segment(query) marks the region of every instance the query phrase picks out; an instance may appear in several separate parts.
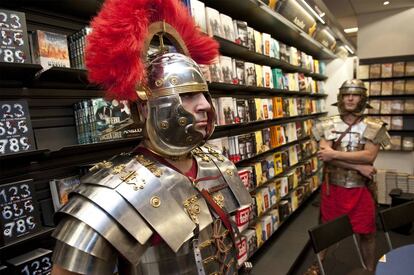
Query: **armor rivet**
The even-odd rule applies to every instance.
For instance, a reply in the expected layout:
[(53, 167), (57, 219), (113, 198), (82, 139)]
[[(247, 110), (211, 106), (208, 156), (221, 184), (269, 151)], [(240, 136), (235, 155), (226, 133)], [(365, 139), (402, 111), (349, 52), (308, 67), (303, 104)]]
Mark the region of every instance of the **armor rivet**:
[(182, 117), (178, 119), (178, 124), (181, 126), (185, 126), (187, 123), (187, 118), (183, 117)]
[(227, 175), (232, 176), (233, 176), (233, 171), (229, 169), (226, 170)]
[(167, 121), (164, 121), (160, 122), (160, 128), (165, 129), (166, 129), (170, 126), (169, 125)]
[(144, 189), (144, 187), (145, 186), (141, 185), (140, 184), (139, 189)]
[(155, 208), (157, 208), (161, 205), (161, 201), (159, 197), (157, 196), (153, 196), (150, 200), (150, 204)]
[(137, 186), (133, 186), (133, 190), (136, 191), (138, 190), (138, 187)]
[(155, 81), (156, 88), (157, 87), (161, 87), (163, 85), (164, 81), (161, 79), (159, 79)]
[(189, 136), (189, 137), (186, 138), (186, 141), (191, 143), (193, 140), (193, 138)]
[(178, 78), (174, 76), (170, 78), (170, 83), (173, 85), (177, 85), (178, 83)]

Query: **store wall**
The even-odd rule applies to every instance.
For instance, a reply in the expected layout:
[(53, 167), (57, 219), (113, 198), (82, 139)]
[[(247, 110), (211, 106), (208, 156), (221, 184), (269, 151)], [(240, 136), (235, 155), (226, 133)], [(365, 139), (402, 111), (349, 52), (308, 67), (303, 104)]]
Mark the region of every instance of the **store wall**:
[(414, 55), (414, 29), (413, 25), (414, 13), (414, 8), (408, 9), (398, 9), (385, 12), (381, 12), (358, 15), (358, 41), (357, 46), (359, 58), (367, 58), (382, 57), (406, 55)]
[[(358, 57), (362, 59), (364, 58), (387, 57), (391, 56), (414, 55), (414, 8), (409, 9), (399, 9), (383, 12), (364, 14), (358, 16), (358, 28), (359, 26), (357, 47), (358, 51)], [(396, 171), (414, 174), (414, 152), (380, 152), (375, 164), (377, 168), (386, 169), (395, 169)]]

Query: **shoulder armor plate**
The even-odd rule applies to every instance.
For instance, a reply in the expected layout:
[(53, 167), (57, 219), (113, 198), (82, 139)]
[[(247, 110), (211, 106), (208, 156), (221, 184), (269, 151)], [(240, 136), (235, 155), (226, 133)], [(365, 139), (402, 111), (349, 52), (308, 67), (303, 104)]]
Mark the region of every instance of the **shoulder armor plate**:
[(386, 146), (390, 144), (390, 138), (386, 129), (386, 123), (379, 119), (374, 118), (370, 117), (366, 117), (363, 121), (366, 125), (366, 128), (363, 134), (363, 137), (371, 141), (375, 144), (381, 144), (382, 146)]
[(333, 116), (331, 117), (326, 117), (318, 119), (318, 120), (315, 125), (312, 129), (312, 133), (315, 139), (318, 141), (322, 138), (326, 139), (327, 140), (333, 140), (337, 137), (333, 131), (335, 131), (335, 123), (342, 120), (339, 116)]

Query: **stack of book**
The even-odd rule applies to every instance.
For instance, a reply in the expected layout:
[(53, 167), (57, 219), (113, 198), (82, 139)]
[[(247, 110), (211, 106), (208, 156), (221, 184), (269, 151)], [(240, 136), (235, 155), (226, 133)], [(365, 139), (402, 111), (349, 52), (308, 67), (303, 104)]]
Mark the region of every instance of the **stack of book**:
[(395, 188), (397, 188), (397, 172), (391, 171), (387, 171), (385, 179), (385, 183), (386, 189), (385, 187), (386, 200), (386, 204), (391, 205), (391, 198), (389, 195), (390, 191)]
[(397, 188), (401, 189), (404, 192), (408, 192), (408, 174), (406, 173), (398, 173), (397, 176)]
[(414, 175), (410, 175), (409, 177), (408, 175), (408, 192), (410, 193), (414, 193)]

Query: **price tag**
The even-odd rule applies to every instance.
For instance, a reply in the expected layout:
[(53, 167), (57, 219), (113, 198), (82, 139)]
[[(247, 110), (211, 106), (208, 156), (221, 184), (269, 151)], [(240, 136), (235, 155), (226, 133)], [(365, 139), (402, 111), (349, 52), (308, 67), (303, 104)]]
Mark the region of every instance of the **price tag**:
[(1, 244), (4, 245), (11, 243), (24, 236), (32, 234), (38, 231), (41, 226), (37, 204), (34, 194), (33, 179), (26, 180), (7, 184), (0, 186), (0, 216)]
[(21, 12), (12, 11), (8, 10), (0, 9), (0, 62), (17, 63), (30, 63), (28, 41), (27, 28), (26, 23), (25, 14)]
[(18, 100), (14, 101), (0, 101), (0, 156), (26, 151), (35, 150), (35, 145), (33, 133), (28, 106), (26, 100)]
[(51, 258), (52, 256), (52, 251), (47, 249), (39, 248), (24, 254), (16, 257), (7, 261), (7, 263), (12, 271), (10, 274), (33, 275), (33, 274), (42, 275), (47, 275), (51, 274), (52, 264)]

